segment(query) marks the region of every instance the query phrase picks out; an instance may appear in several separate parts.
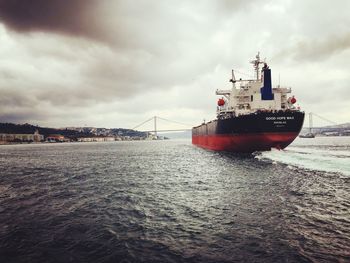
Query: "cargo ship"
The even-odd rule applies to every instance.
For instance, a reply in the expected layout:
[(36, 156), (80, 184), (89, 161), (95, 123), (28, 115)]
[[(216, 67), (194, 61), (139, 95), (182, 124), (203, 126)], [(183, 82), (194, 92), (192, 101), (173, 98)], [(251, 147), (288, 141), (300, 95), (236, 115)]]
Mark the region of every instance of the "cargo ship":
[(243, 79), (236, 80), (234, 71), (232, 69), (232, 88), (225, 90), (216, 90), (216, 94), (222, 97), (218, 99), (217, 106), (217, 118), (208, 122), (204, 122), (200, 125), (192, 128), (192, 143), (197, 146), (216, 151), (243, 152), (268, 151), (274, 148), (283, 149), (293, 142), (300, 132), (304, 121), (304, 112), (299, 109), (296, 105), (297, 100), (294, 96), (290, 96), (291, 88), (282, 87), (279, 85), (272, 89), (271, 70), (265, 61), (261, 61), (259, 52), (252, 62), (255, 72), (255, 76), (253, 79), (241, 80)]

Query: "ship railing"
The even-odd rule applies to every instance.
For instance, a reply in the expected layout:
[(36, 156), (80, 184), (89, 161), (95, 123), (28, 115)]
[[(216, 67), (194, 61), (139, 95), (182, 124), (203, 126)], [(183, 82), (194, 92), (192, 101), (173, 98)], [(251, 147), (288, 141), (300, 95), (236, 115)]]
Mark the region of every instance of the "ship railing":
[(258, 81), (255, 79), (247, 79), (243, 80), (237, 80), (238, 83), (243, 84), (241, 83), (246, 84), (252, 83)]
[(234, 112), (234, 109), (232, 107), (226, 108), (221, 108), (221, 110), (218, 106), (217, 110), (217, 114), (222, 113), (229, 113)]
[(251, 98), (250, 97), (248, 98), (242, 97), (238, 97), (237, 100), (237, 104), (241, 104), (250, 103), (251, 102)]
[(257, 80), (241, 80), (237, 83), (239, 83), (239, 88), (246, 88), (247, 86), (251, 86), (251, 84), (257, 82)]
[(291, 88), (289, 87), (277, 87), (273, 88), (274, 93), (275, 92), (282, 93), (291, 93)]
[(216, 92), (216, 95), (227, 95), (231, 94), (231, 90), (219, 90), (217, 88)]

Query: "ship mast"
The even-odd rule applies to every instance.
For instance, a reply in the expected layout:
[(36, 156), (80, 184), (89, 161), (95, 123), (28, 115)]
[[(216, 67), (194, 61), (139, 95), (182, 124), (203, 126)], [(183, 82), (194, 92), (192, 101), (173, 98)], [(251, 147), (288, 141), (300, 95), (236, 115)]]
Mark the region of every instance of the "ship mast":
[(254, 69), (256, 73), (256, 79), (257, 81), (261, 80), (259, 78), (259, 65), (263, 63), (264, 62), (260, 60), (260, 52), (258, 52), (257, 56), (256, 54), (256, 59), (251, 61), (250, 63), (252, 63), (254, 67)]

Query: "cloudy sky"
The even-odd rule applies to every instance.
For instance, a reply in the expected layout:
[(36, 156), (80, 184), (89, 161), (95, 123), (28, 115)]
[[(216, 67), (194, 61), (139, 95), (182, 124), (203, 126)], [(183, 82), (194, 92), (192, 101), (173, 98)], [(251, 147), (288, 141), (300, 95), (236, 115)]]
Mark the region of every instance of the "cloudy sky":
[[(124, 0), (0, 0), (0, 122), (29, 123), (52, 127), (75, 126), (119, 127), (130, 128), (155, 115), (196, 126), (204, 119), (209, 120), (215, 117), (216, 101), (215, 90), (230, 88), (229, 77), (232, 68), (242, 73), (243, 78), (252, 73), (250, 61), (259, 50), (272, 69), (273, 81), (277, 86), (279, 74), (282, 85), (291, 87), (302, 109), (314, 112), (338, 123), (350, 122), (350, 1), (300, 0), (263, 1), (229, 0), (200, 0), (196, 1), (144, 0), (130, 1)], [(159, 121), (159, 128), (175, 127)], [(315, 125), (328, 124), (314, 117)]]

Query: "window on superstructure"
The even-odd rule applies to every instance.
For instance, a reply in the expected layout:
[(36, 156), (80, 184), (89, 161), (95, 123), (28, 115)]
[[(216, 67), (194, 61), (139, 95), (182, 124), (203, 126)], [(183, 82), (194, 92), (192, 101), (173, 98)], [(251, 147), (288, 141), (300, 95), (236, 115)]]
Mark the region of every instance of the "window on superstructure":
[(253, 101), (253, 95), (251, 95), (251, 101)]

